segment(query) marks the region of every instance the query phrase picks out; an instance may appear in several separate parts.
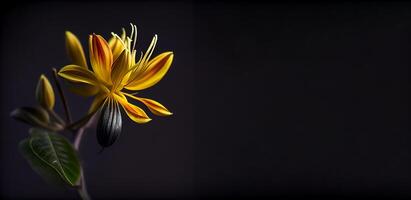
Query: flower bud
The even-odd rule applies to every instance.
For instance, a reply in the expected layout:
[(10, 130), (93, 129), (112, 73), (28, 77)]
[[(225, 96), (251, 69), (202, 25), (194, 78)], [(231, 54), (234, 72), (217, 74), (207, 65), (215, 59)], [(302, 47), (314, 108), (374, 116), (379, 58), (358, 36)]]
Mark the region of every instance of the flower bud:
[(46, 127), (49, 122), (49, 115), (45, 109), (41, 107), (23, 107), (15, 109), (11, 114), (11, 118), (12, 117), (15, 119), (36, 127)]
[(122, 121), (121, 114), (118, 102), (115, 101), (111, 99), (108, 99), (103, 106), (97, 126), (97, 138), (98, 142), (102, 147), (106, 147), (110, 146), (116, 141), (119, 136), (121, 132), (122, 126)]
[(47, 109), (52, 110), (54, 106), (55, 102), (55, 98), (53, 89), (49, 81), (46, 76), (42, 75), (41, 74), (39, 81), (37, 85), (36, 92), (36, 98), (39, 104), (43, 107)]

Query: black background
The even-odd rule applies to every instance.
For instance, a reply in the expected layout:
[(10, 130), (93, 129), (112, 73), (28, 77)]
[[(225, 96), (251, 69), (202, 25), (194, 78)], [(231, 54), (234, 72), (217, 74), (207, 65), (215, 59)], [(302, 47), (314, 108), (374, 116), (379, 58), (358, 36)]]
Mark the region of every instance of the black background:
[[(2, 198), (10, 199), (21, 198), (77, 198), (75, 191), (49, 186), (32, 170), (18, 152), (17, 143), (27, 136), (28, 127), (11, 119), (8, 114), (16, 107), (35, 104), (34, 91), (39, 75), (44, 72), (50, 77), (50, 67), (60, 68), (68, 63), (64, 47), (64, 31), (69, 30), (77, 34), (86, 47), (87, 35), (94, 32), (109, 37), (111, 31), (118, 32), (131, 21), (139, 27), (138, 49), (145, 50), (155, 32), (160, 36), (155, 54), (172, 49), (176, 55), (170, 71), (159, 84), (142, 92), (142, 96), (160, 101), (175, 114), (168, 118), (154, 117), (152, 122), (143, 125), (135, 124), (126, 118), (122, 135), (114, 145), (100, 154), (93, 129), (87, 133), (80, 148), (90, 194), (96, 198), (115, 198), (282, 197), (315, 197), (338, 198), (373, 197), (404, 198), (411, 197), (410, 142), (408, 127), (408, 67), (410, 63), (411, 4), (404, 2), (376, 2), (364, 3), (342, 2), (332, 4), (323, 2), (309, 3), (216, 2), (198, 3), (187, 1), (161, 2), (101, 2), (85, 2), (46, 2), (20, 3), (2, 8), (1, 29), (1, 162), (0, 173)], [(74, 117), (78, 118), (86, 112), (91, 100), (67, 93)], [(61, 103), (57, 99), (57, 111), (62, 114)]]

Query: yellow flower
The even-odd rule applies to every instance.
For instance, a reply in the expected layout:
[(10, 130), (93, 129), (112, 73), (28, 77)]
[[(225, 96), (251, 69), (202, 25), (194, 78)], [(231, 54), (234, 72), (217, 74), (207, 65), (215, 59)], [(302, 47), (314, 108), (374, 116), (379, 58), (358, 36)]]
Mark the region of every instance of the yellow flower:
[(147, 51), (137, 59), (135, 47), (136, 43), (137, 29), (135, 25), (132, 25), (132, 31), (129, 37), (127, 37), (124, 29), (121, 37), (113, 33), (111, 39), (107, 42), (102, 36), (94, 34), (89, 36), (89, 51), (91, 70), (87, 65), (82, 46), (76, 36), (70, 32), (66, 32), (66, 45), (68, 54), (74, 64), (65, 66), (57, 73), (69, 82), (72, 90), (77, 93), (86, 96), (96, 96), (90, 108), (89, 113), (93, 113), (106, 104), (114, 102), (120, 104), (131, 119), (138, 123), (145, 123), (151, 120), (142, 109), (128, 101), (127, 97), (142, 102), (154, 115), (166, 116), (173, 114), (161, 104), (153, 100), (136, 96), (125, 91), (139, 91), (151, 87), (161, 80), (167, 72), (171, 65), (173, 58), (173, 52), (164, 52), (151, 59), (152, 54), (157, 41), (157, 35), (155, 35)]

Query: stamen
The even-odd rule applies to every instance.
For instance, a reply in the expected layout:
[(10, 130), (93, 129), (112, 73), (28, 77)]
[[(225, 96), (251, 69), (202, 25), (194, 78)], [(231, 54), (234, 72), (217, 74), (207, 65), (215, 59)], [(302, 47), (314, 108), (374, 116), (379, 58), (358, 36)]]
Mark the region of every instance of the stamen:
[(132, 23), (130, 23), (131, 27), (131, 31), (130, 38), (133, 38), (134, 31), (134, 27)]
[(142, 62), (143, 68), (141, 70), (140, 74), (144, 74), (142, 73), (145, 72), (148, 67), (147, 63), (148, 63), (151, 56), (153, 52), (157, 42), (157, 34), (155, 34), (155, 35), (152, 42), (153, 44), (151, 49), (149, 50), (151, 50), (148, 56), (144, 61), (143, 64)]
[(131, 49), (131, 40), (128, 36), (127, 38), (127, 42), (126, 40), (127, 44), (127, 49), (131, 51), (130, 47)]
[(157, 40), (157, 35), (155, 35), (152, 40), (152, 41), (149, 46), (143, 58), (142, 59), (142, 64), (145, 64), (151, 55), (152, 51), (152, 50), (154, 47)]
[[(133, 65), (135, 64), (135, 59), (136, 51), (134, 50), (132, 50), (130, 54), (131, 62), (132, 66)], [(131, 67), (130, 65), (129, 67)]]
[(148, 57), (147, 58), (146, 62), (148, 62), (153, 52), (157, 42), (158, 38), (157, 34), (155, 34), (153, 41), (154, 39), (154, 43), (150, 53)]
[[(141, 63), (140, 64), (143, 54), (143, 52), (141, 52), (139, 59), (139, 61), (128, 70), (131, 71), (137, 71), (137, 69), (138, 69), (142, 66)], [(135, 50), (132, 51), (135, 52)]]
[(124, 42), (126, 36), (126, 32), (125, 28), (122, 28), (122, 33), (121, 38)]
[(141, 61), (143, 56), (143, 52), (141, 50), (139, 59), (137, 63), (141, 63), (139, 62)]
[(132, 49), (134, 50), (136, 45), (137, 37), (137, 28), (135, 24), (134, 26), (135, 32), (133, 44), (133, 48)]

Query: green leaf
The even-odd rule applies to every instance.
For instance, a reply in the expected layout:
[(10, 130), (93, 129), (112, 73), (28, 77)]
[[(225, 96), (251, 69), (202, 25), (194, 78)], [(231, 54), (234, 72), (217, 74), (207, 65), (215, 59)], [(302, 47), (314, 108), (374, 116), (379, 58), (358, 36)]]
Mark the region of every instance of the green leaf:
[(76, 151), (68, 140), (64, 137), (55, 133), (42, 129), (34, 128), (30, 130), (31, 136), (28, 142), (34, 155), (44, 163), (53, 168), (60, 176), (65, 182), (71, 186), (77, 185), (79, 181), (81, 173), (81, 169), (80, 164)]
[(11, 113), (11, 117), (26, 123), (33, 126), (46, 128), (49, 122), (49, 116), (48, 112), (44, 109), (40, 107), (22, 107), (16, 109)]
[(20, 152), (23, 156), (28, 162), (32, 169), (41, 176), (44, 180), (50, 184), (57, 185), (61, 186), (66, 184), (54, 168), (51, 167), (38, 158), (33, 152), (29, 144), (29, 138), (20, 142), (19, 146)]

